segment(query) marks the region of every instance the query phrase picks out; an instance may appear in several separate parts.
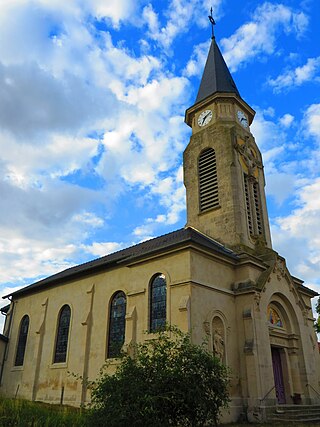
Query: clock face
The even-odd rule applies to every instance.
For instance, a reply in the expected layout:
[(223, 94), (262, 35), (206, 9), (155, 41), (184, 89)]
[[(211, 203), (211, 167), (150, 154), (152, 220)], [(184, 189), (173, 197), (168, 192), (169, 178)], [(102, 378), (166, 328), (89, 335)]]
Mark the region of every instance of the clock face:
[(201, 112), (198, 118), (198, 124), (201, 128), (202, 127), (206, 125), (212, 120), (213, 114), (211, 110), (203, 110), (205, 111)]
[(239, 123), (245, 128), (247, 128), (249, 125), (248, 120), (244, 112), (240, 110), (238, 110), (237, 115)]

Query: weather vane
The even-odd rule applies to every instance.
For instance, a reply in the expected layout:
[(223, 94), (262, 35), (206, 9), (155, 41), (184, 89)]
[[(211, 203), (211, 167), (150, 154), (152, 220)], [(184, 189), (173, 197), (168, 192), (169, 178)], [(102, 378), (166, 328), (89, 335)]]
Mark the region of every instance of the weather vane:
[(212, 6), (210, 10), (210, 15), (208, 17), (212, 27), (212, 40), (215, 36), (214, 35), (214, 25), (216, 25), (216, 23), (214, 19), (212, 14), (213, 12)]

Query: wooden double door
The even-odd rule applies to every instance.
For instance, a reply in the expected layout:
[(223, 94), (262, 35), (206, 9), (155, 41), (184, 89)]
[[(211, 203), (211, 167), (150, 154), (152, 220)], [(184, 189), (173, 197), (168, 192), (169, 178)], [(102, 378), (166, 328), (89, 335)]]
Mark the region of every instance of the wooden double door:
[(281, 360), (281, 349), (276, 347), (271, 347), (272, 359), (275, 387), (277, 402), (280, 404), (286, 404), (285, 388), (282, 365)]

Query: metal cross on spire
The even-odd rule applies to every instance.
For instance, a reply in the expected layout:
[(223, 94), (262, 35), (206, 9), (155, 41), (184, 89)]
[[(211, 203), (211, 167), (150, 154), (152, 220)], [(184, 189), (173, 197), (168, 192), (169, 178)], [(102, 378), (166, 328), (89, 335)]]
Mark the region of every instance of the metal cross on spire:
[(214, 39), (215, 38), (214, 33), (214, 25), (216, 25), (216, 23), (214, 19), (212, 14), (213, 12), (212, 6), (210, 10), (210, 15), (208, 17), (212, 27), (212, 39)]

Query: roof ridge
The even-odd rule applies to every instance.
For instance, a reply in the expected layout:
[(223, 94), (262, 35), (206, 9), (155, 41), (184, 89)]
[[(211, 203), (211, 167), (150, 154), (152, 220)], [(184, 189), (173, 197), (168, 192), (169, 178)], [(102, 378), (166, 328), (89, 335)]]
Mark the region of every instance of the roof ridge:
[(235, 253), (234, 251), (220, 242), (216, 240), (210, 236), (192, 226), (189, 226), (185, 228), (189, 228), (195, 231), (199, 234), (200, 234), (208, 240), (210, 240), (211, 241), (225, 250), (230, 252), (231, 253)]
[(186, 244), (190, 241), (221, 253), (226, 256), (237, 257), (237, 254), (225, 247), (220, 243), (193, 228), (188, 226), (165, 234), (154, 238), (149, 239), (132, 246), (75, 266), (69, 268), (37, 281), (3, 297), (4, 298), (14, 295), (18, 295), (38, 290), (46, 286), (51, 286), (60, 282), (76, 279), (80, 275), (85, 275), (91, 272), (97, 271), (114, 267), (127, 260), (127, 262), (147, 256), (156, 252), (161, 252), (168, 250), (174, 246), (178, 246), (182, 244)]

